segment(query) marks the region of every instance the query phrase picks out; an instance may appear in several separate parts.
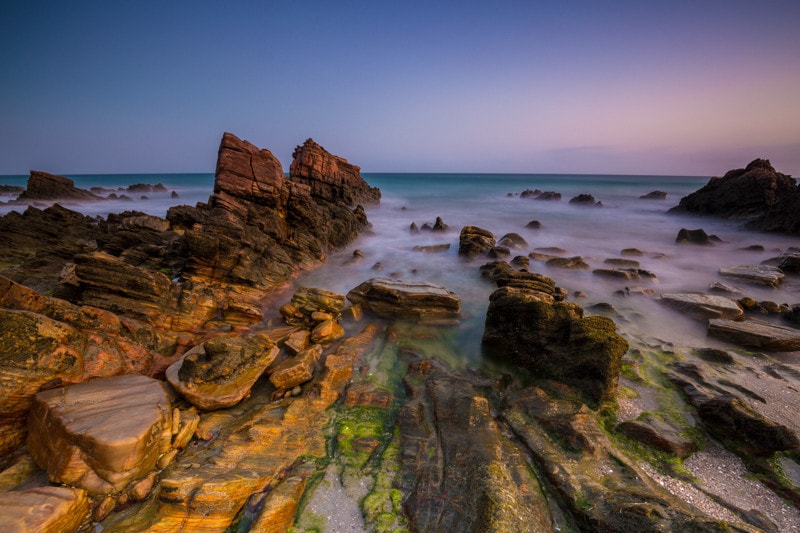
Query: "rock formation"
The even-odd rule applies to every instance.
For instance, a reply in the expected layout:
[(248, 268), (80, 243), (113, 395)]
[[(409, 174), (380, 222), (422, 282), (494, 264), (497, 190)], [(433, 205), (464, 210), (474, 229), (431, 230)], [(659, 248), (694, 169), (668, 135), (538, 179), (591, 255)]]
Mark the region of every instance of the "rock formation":
[(361, 305), (365, 310), (382, 317), (417, 320), (450, 319), (457, 319), (460, 313), (461, 301), (454, 293), (443, 287), (428, 283), (416, 282), (412, 283), (389, 279), (373, 278), (361, 284), (349, 292), (347, 297), (351, 302)]
[(776, 171), (766, 159), (755, 159), (743, 169), (730, 170), (722, 177), (714, 177), (701, 189), (681, 199), (679, 205), (671, 209), (670, 212), (702, 214), (728, 218), (739, 218), (747, 220), (747, 228), (757, 230), (800, 234), (800, 189), (796, 181), (789, 176)]
[(506, 284), (492, 293), (487, 313), (483, 339), (483, 348), (488, 355), (515, 363), (529, 370), (535, 377), (554, 379), (581, 389), (593, 405), (612, 398), (617, 386), (622, 357), (628, 349), (628, 343), (615, 332), (615, 325), (611, 319), (599, 316), (584, 317), (582, 308), (576, 304), (561, 301), (552, 281), (537, 281), (535, 287)]
[(102, 198), (88, 191), (74, 187), (74, 181), (68, 178), (39, 171), (32, 170), (27, 185), (26, 190), (20, 194), (17, 200), (23, 202), (42, 200), (49, 201), (63, 200), (82, 201), (93, 201), (102, 200)]
[(481, 254), (487, 253), (497, 244), (494, 235), (487, 230), (474, 226), (464, 226), (460, 232), (459, 243), (459, 255), (463, 255), (468, 258), (472, 258)]

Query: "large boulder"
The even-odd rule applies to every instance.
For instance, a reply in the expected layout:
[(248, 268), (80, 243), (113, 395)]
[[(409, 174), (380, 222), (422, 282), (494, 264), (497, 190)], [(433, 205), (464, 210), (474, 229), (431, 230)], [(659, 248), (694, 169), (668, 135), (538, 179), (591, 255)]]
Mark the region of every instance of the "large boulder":
[(495, 247), (496, 243), (495, 237), (490, 231), (474, 226), (464, 226), (460, 232), (459, 243), (459, 255), (463, 255), (471, 258), (481, 254), (487, 253)]
[(214, 410), (233, 406), (249, 395), (251, 388), (266, 369), (277, 357), (279, 350), (266, 333), (255, 333), (243, 338), (228, 337), (212, 339), (192, 349), (166, 370), (166, 378), (173, 387), (193, 405), (204, 410)]
[(68, 178), (39, 171), (32, 170), (27, 185), (26, 190), (19, 195), (18, 201), (36, 201), (40, 200), (49, 201), (62, 200), (85, 201), (93, 201), (102, 200), (102, 198), (88, 191), (74, 187), (74, 181)]
[(131, 483), (142, 479), (155, 469), (159, 457), (170, 450), (172, 443), (172, 410), (168, 392), (163, 382), (139, 375), (130, 375), (98, 379), (83, 383), (41, 392), (36, 395), (29, 419), (28, 449), (39, 466), (46, 470), (51, 481), (85, 489), (92, 495), (117, 493), (127, 488)]
[(382, 317), (418, 320), (443, 319), (458, 319), (460, 312), (461, 300), (456, 294), (441, 286), (423, 282), (405, 282), (398, 280), (378, 278), (374, 278), (364, 282), (350, 291), (347, 295), (348, 299), (355, 304), (360, 304), (365, 310)]
[(582, 390), (592, 405), (612, 398), (618, 383), (622, 357), (628, 349), (628, 344), (615, 330), (615, 324), (611, 319), (600, 316), (584, 317), (582, 308), (576, 304), (556, 300), (551, 292), (507, 285), (497, 289), (490, 297), (482, 344), (487, 355), (521, 365), (538, 378), (557, 380)]
[(714, 177), (701, 189), (681, 199), (679, 205), (671, 209), (670, 212), (694, 213), (729, 218), (743, 218), (747, 220), (746, 226), (750, 229), (761, 231), (771, 231), (795, 234), (800, 234), (800, 188), (791, 176), (777, 172), (771, 165), (768, 159), (755, 159), (743, 169), (730, 170), (722, 177)]

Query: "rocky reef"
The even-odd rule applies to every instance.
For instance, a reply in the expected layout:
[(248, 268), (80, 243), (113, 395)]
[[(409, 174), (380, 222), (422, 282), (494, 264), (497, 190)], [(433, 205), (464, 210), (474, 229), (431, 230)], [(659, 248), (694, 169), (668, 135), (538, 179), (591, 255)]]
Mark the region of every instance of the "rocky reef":
[[(446, 287), (416, 279), (372, 278), (343, 293), (291, 281), (301, 272), (315, 268), (370, 227), (364, 206), (380, 201), (380, 192), (362, 180), (359, 168), (309, 140), (295, 150), (288, 178), (274, 154), (226, 132), (220, 143), (213, 194), (199, 205), (173, 207), (164, 219), (131, 211), (100, 218), (85, 217), (58, 205), (0, 217), (0, 452), (0, 521), (23, 531), (175, 532), (180, 531), (643, 531), (766, 532), (789, 530), (800, 523), (800, 422), (788, 403), (800, 388), (800, 372), (761, 353), (769, 350), (787, 354), (800, 349), (795, 310), (717, 283), (718, 294), (657, 291), (646, 253), (625, 248), (619, 257), (574, 256), (555, 246), (533, 249), (519, 233), (495, 234), (474, 224), (462, 227), (452, 258), (471, 275), (486, 307), (463, 309), (460, 296)], [(618, 301), (649, 297), (659, 312), (671, 313), (739, 348), (729, 351), (704, 346), (690, 353), (663, 340), (633, 333), (635, 318), (615, 309)], [(798, 272), (796, 255), (782, 255), (771, 265), (722, 265), (717, 275), (748, 285), (775, 290)], [(754, 500), (766, 493), (778, 500), (767, 514), (763, 505), (735, 499), (711, 480), (726, 468), (704, 466), (719, 457), (741, 469)], [(555, 276), (584, 275), (617, 288), (614, 303), (578, 304), (581, 294), (558, 285)], [(483, 345), (479, 362), (466, 360), (461, 336), (476, 326)], [(449, 243), (419, 248), (435, 260), (451, 252)], [(436, 238), (455, 235), (439, 217)], [(770, 173), (761, 162), (740, 175)], [(786, 315), (783, 327), (766, 319)]]

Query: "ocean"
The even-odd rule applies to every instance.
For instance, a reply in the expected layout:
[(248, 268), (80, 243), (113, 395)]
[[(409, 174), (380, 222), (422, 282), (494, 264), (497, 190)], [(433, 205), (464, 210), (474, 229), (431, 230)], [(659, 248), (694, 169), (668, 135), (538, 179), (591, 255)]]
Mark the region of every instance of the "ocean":
[[(578, 303), (591, 315), (600, 303), (613, 305), (612, 317), (625, 337), (653, 345), (668, 345), (680, 350), (704, 346), (726, 347), (723, 342), (706, 336), (706, 325), (658, 303), (652, 295), (641, 294), (639, 288), (655, 294), (674, 292), (706, 292), (711, 282), (720, 281), (737, 286), (752, 298), (791, 304), (800, 301), (798, 282), (789, 280), (779, 289), (744, 285), (719, 277), (718, 269), (735, 264), (757, 264), (800, 244), (796, 237), (742, 231), (740, 222), (666, 213), (684, 196), (706, 184), (709, 177), (509, 174), (411, 174), (363, 173), (364, 180), (383, 191), (379, 206), (366, 206), (372, 228), (345, 249), (332, 253), (324, 266), (304, 274), (295, 282), (345, 293), (371, 277), (390, 277), (441, 284), (462, 297), (463, 319), (452, 335), (464, 367), (481, 366), (480, 339), (492, 284), (480, 277), (479, 267), (491, 259), (465, 260), (457, 255), (459, 232), (464, 225), (475, 225), (493, 232), (497, 239), (510, 232), (520, 234), (529, 245), (514, 251), (508, 259), (542, 249), (560, 248), (564, 257), (580, 256), (591, 266), (590, 270), (570, 270), (548, 266), (531, 258), (529, 269), (547, 275), (569, 291), (569, 299)], [(163, 217), (170, 205), (204, 203), (212, 192), (214, 176), (210, 174), (185, 174), (70, 175), (77, 187), (123, 188), (136, 183), (163, 184), (169, 192), (130, 195), (135, 199), (66, 206), (86, 214), (104, 216), (108, 213), (132, 209)], [(621, 250), (635, 247), (644, 255), (631, 258), (656, 275), (656, 280), (630, 281), (610, 280), (592, 274), (592, 268), (609, 268), (605, 259), (622, 257)], [(714, 246), (697, 246), (674, 243), (680, 228), (703, 229), (724, 241)], [(550, 201), (519, 197), (525, 189), (559, 192), (562, 200)], [(408, 231), (412, 221), (419, 227), (435, 221), (438, 216), (450, 227), (446, 232)], [(569, 200), (579, 194), (591, 194), (602, 207), (569, 204)], [(417, 252), (415, 246), (451, 244), (445, 252)], [(24, 185), (28, 176), (1, 176), (0, 183)], [(657, 189), (668, 194), (666, 200), (646, 200), (639, 197)], [(525, 227), (532, 219), (541, 222), (539, 230)], [(20, 206), (0, 205), (1, 215)], [(763, 245), (764, 251), (744, 250), (752, 245)], [(352, 256), (356, 248), (362, 252), (360, 259)], [(275, 316), (278, 310), (268, 310), (267, 315)], [(180, 198), (170, 198), (173, 190)]]

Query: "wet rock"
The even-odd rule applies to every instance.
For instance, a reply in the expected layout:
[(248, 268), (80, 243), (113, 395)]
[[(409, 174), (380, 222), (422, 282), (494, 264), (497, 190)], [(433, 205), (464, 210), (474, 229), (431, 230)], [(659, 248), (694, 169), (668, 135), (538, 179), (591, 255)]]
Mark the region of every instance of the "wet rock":
[(48, 297), (0, 276), (0, 373), (3, 377), (0, 383), (0, 459), (24, 442), (26, 434), (26, 422), (34, 396), (41, 388), (85, 381), (93, 378), (123, 374), (150, 374), (163, 358), (156, 351), (158, 340), (153, 329), (132, 319), (121, 319), (111, 312), (87, 306), (79, 307), (60, 299)]
[(800, 440), (795, 432), (787, 426), (774, 422), (756, 410), (750, 402), (755, 399), (757, 404), (765, 402), (764, 398), (749, 390), (746, 385), (753, 375), (740, 378), (742, 383), (737, 383), (737, 375), (729, 372), (724, 378), (719, 376), (706, 365), (699, 363), (675, 363), (671, 365), (673, 372), (669, 374), (669, 379), (682, 388), (689, 402), (697, 411), (705, 426), (713, 432), (724, 439), (725, 444), (740, 454), (761, 457), (769, 456), (776, 452), (797, 449), (800, 445)]
[(311, 332), (311, 342), (319, 344), (328, 344), (343, 337), (345, 333), (344, 328), (339, 324), (333, 320), (324, 320), (317, 325)]
[(699, 357), (708, 362), (724, 364), (731, 364), (735, 363), (735, 358), (729, 351), (715, 348), (700, 348), (693, 350)]
[(595, 200), (595, 198), (590, 194), (580, 194), (570, 199), (569, 203), (572, 204), (577, 205), (594, 206), (598, 207), (603, 206), (601, 202)]
[(523, 237), (516, 233), (508, 233), (503, 236), (497, 243), (497, 245), (513, 249), (521, 249), (527, 247), (528, 245), (527, 241)]
[(437, 216), (437, 217), (434, 224), (432, 228), (432, 231), (436, 231), (443, 232), (447, 230), (448, 229), (448, 225), (443, 222), (442, 218)]
[(418, 320), (425, 319), (455, 319), (459, 317), (461, 301), (458, 296), (444, 287), (424, 282), (406, 282), (389, 279), (373, 278), (359, 285), (347, 294), (347, 298), (355, 304), (359, 304), (367, 311), (382, 317)]
[(495, 282), (498, 287), (503, 287), (507, 286), (528, 289), (543, 293), (548, 296), (551, 296), (554, 300), (558, 300), (557, 289), (554, 281), (549, 277), (536, 273), (524, 271), (516, 271), (506, 261), (496, 261), (480, 266), (481, 276), (487, 278)]
[(709, 321), (708, 328), (709, 334), (730, 342), (744, 346), (769, 351), (779, 352), (800, 350), (800, 329), (784, 327), (753, 319), (749, 319), (742, 321), (736, 321), (724, 319), (714, 319)]
[(526, 256), (515, 256), (511, 261), (511, 265), (516, 266), (522, 269), (528, 269), (530, 265), (530, 258)]
[(329, 313), (335, 321), (341, 319), (341, 312), (346, 302), (345, 295), (323, 289), (301, 286), (295, 292), (290, 301), (295, 308), (306, 317), (310, 317), (314, 312), (322, 312)]
[(644, 254), (642, 251), (635, 248), (627, 248), (620, 251), (620, 254), (624, 256), (643, 256)]
[(531, 229), (541, 229), (542, 225), (540, 221), (536, 220), (532, 220), (527, 223), (525, 227)]
[(537, 200), (552, 201), (556, 201), (561, 199), (561, 193), (550, 191), (546, 191), (535, 197)]
[(269, 379), (277, 389), (291, 389), (296, 386), (307, 382), (312, 379), (316, 365), (323, 352), (322, 345), (315, 344), (293, 357), (285, 360), (269, 369)]
[(800, 274), (800, 254), (791, 254), (782, 257), (778, 266), (781, 271), (787, 274)]
[(683, 227), (678, 233), (675, 242), (679, 243), (701, 245), (711, 245), (722, 241), (715, 235), (709, 235), (702, 229), (689, 230)]
[(591, 268), (582, 257), (578, 256), (568, 258), (556, 257), (546, 261), (546, 265), (549, 267), (578, 270), (587, 270)]
[(619, 258), (608, 258), (604, 260), (604, 264), (611, 265), (615, 267), (637, 269), (641, 267), (639, 261), (629, 259)]
[(471, 258), (489, 252), (496, 244), (494, 236), (491, 232), (475, 226), (464, 226), (460, 232), (459, 243), (459, 255), (463, 255)]
[(656, 190), (641, 196), (640, 195), (640, 199), (659, 200), (663, 200), (667, 198), (667, 193), (663, 191)]
[(765, 250), (764, 246), (762, 245), (750, 245), (750, 246), (739, 248), (739, 251), (754, 252), (764, 252)]
[(709, 291), (730, 294), (734, 295), (738, 295), (742, 294), (742, 290), (724, 283), (720, 282), (712, 282), (709, 286)]
[(266, 334), (257, 333), (241, 338), (226, 337), (210, 340), (188, 351), (183, 357), (168, 368), (166, 372), (167, 381), (185, 398), (193, 405), (203, 410), (212, 410), (230, 407), (237, 404), (250, 393), (250, 389), (265, 370), (277, 357), (279, 349)]
[(46, 471), (51, 481), (85, 489), (92, 495), (107, 494), (120, 491), (146, 476), (155, 469), (159, 456), (170, 450), (172, 438), (172, 412), (168, 393), (163, 382), (142, 376), (132, 375), (103, 378), (38, 393), (35, 397), (30, 416), (27, 446), (34, 460)]
[(621, 455), (600, 428), (596, 415), (581, 402), (559, 398), (539, 388), (531, 387), (510, 395), (504, 404), (501, 417), (513, 430), (515, 435), (526, 448), (553, 489), (562, 499), (579, 526), (574, 528), (589, 531), (687, 531), (724, 532), (732, 529), (743, 531), (726, 523), (704, 517), (694, 508), (673, 496), (651, 478), (634, 462)]
[(88, 520), (90, 501), (85, 491), (66, 487), (47, 486), (23, 490), (0, 492), (0, 522), (8, 532), (67, 533), (74, 533)]
[(444, 244), (431, 245), (423, 246), (414, 246), (412, 251), (416, 251), (430, 253), (436, 253), (448, 251), (452, 245), (449, 242)]
[(420, 230), (416, 223), (414, 222), (413, 221), (409, 227), (409, 231), (413, 233), (417, 233), (421, 231)]
[(541, 488), (524, 461), (524, 457), (503, 435), (491, 412), (489, 401), (467, 377), (447, 370), (435, 361), (425, 360), (411, 364), (405, 382), (411, 396), (398, 415), (401, 442), (400, 489), (406, 496), (402, 504), (414, 531), (552, 531), (554, 527), (546, 501), (541, 495)]
[(645, 414), (637, 419), (623, 422), (617, 426), (616, 430), (631, 439), (684, 459), (697, 450), (696, 444), (691, 440), (681, 436), (676, 429), (653, 415)]
[(538, 189), (530, 190), (532, 189), (526, 189), (520, 193), (520, 197), (523, 198), (533, 198), (537, 197), (542, 194), (542, 191)]
[(68, 178), (39, 171), (31, 171), (25, 191), (20, 194), (17, 200), (21, 202), (39, 200), (53, 201), (60, 200), (91, 201), (97, 201), (102, 200), (102, 198), (88, 191), (76, 188), (74, 185), (74, 181)]
[(306, 330), (299, 330), (289, 335), (283, 345), (284, 347), (290, 355), (295, 355), (309, 346), (310, 340), (310, 331)]
[(729, 298), (722, 296), (692, 293), (669, 293), (661, 295), (659, 301), (681, 311), (703, 319), (714, 318), (722, 318), (736, 320), (743, 318), (745, 312), (740, 305), (735, 301)]
[(489, 250), (487, 257), (494, 258), (507, 257), (511, 255), (511, 251), (509, 248), (502, 246), (496, 246)]
[(638, 280), (642, 279), (638, 269), (621, 269), (595, 269), (591, 272), (595, 275), (607, 278), (625, 280), (625, 281)]
[(591, 403), (596, 404), (612, 397), (617, 387), (622, 358), (628, 347), (627, 342), (615, 332), (615, 324), (611, 319), (600, 316), (584, 317), (582, 308), (576, 304), (556, 301), (551, 295), (535, 290), (510, 286), (505, 286), (497, 289), (490, 297), (482, 343), (484, 351), (488, 355), (518, 364), (530, 370), (536, 377), (552, 379), (577, 387), (583, 391)]
[(724, 267), (719, 269), (720, 275), (740, 280), (740, 281), (759, 285), (776, 286), (781, 285), (785, 276), (781, 270), (775, 267), (767, 265), (733, 265), (735, 266)]

